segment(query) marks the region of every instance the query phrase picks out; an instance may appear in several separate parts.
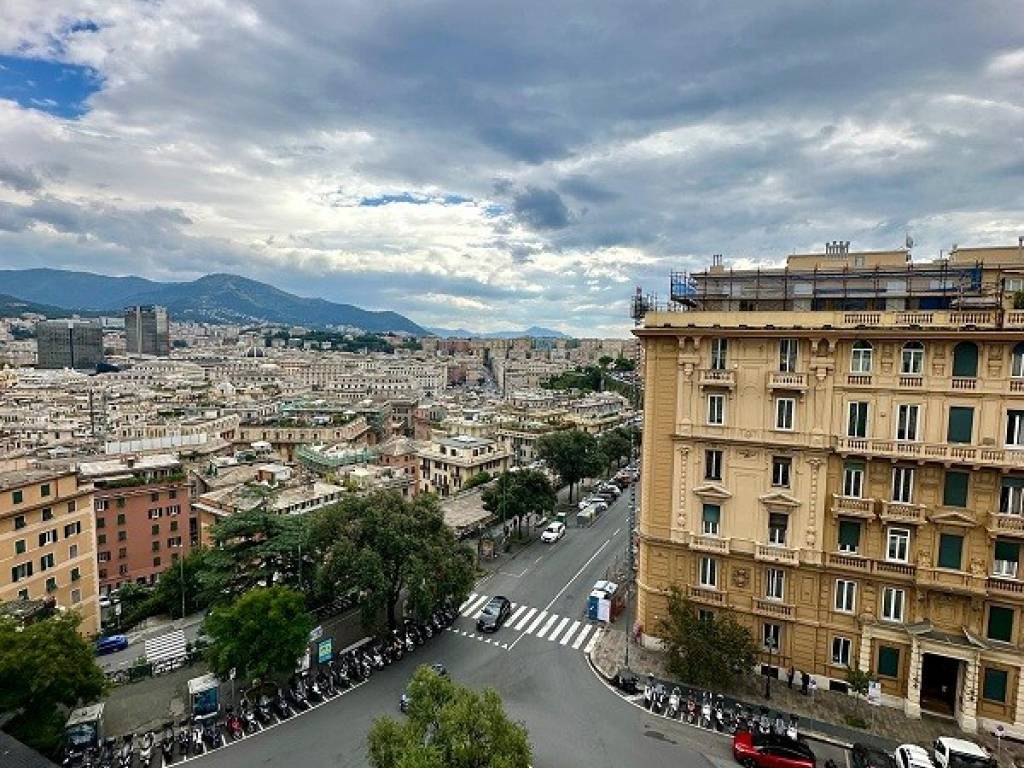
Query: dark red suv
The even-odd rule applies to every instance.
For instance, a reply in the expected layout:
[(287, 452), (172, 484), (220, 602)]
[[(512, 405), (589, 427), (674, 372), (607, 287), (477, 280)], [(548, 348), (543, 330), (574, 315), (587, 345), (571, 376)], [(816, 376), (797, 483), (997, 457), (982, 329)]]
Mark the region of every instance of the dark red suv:
[(814, 754), (804, 742), (771, 735), (755, 734), (745, 731), (738, 731), (733, 737), (733, 753), (736, 760), (746, 768), (815, 768), (816, 762)]

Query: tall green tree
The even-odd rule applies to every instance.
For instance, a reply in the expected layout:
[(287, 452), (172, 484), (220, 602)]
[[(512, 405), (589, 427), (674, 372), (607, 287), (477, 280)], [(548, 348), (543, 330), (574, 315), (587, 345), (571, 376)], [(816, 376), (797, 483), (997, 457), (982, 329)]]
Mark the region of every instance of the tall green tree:
[(496, 692), (489, 689), (480, 694), (439, 676), (427, 667), (419, 667), (409, 687), (410, 702), (404, 723), (386, 716), (376, 720), (368, 735), (368, 752), (372, 768), (528, 768), (532, 759), (526, 727), (509, 719)]
[(224, 680), (233, 668), (242, 679), (263, 678), (276, 673), (285, 673), (293, 671), (308, 642), (308, 636), (314, 625), (312, 619), (305, 609), (305, 601), (302, 594), (281, 585), (267, 588), (256, 588), (243, 595), (229, 605), (215, 607), (205, 619), (204, 630), (212, 638), (207, 654), (211, 670)]
[(175, 618), (181, 617), (183, 601), (186, 615), (207, 607), (215, 598), (203, 582), (203, 576), (208, 567), (209, 555), (208, 550), (196, 549), (191, 551), (180, 561), (173, 563), (164, 570), (155, 588), (153, 597), (163, 611)]
[(0, 620), (0, 713), (12, 713), (14, 717), (4, 726), (6, 730), (30, 746), (44, 753), (53, 753), (59, 745), (66, 709), (98, 699), (106, 688), (106, 679), (95, 663), (93, 648), (79, 632), (80, 616), (70, 613), (42, 620), (21, 628), (12, 620)]
[(562, 483), (569, 486), (569, 502), (573, 497), (573, 487), (586, 477), (594, 477), (602, 472), (607, 463), (594, 436), (580, 430), (557, 431), (543, 436), (537, 442), (536, 455), (557, 473)]
[(388, 627), (396, 627), (399, 616), (400, 600), (404, 597), (416, 614), (424, 618), (447, 599), (458, 604), (468, 595), (475, 576), (474, 552), (457, 541), (452, 530), (445, 524), (438, 500), (433, 494), (423, 494), (410, 501), (393, 491), (381, 491), (362, 496), (349, 497), (333, 507), (318, 511), (312, 515), (309, 544), (319, 564), (317, 576), (318, 588), (323, 594), (340, 594), (355, 588), (363, 593), (361, 605), (365, 625), (372, 626), (382, 611), (386, 614)]
[(728, 689), (739, 675), (750, 673), (757, 659), (757, 645), (749, 630), (734, 619), (729, 613), (716, 613), (711, 617), (700, 617), (696, 608), (674, 587), (668, 598), (668, 615), (661, 620), (658, 630), (668, 652), (668, 670), (686, 683), (714, 689)]
[(619, 427), (602, 433), (598, 438), (598, 444), (601, 451), (609, 465), (619, 465), (622, 461), (630, 458), (632, 447), (631, 432), (625, 428)]
[(557, 496), (548, 478), (537, 469), (503, 473), (497, 480), (482, 493), (483, 508), (492, 513), (503, 522), (517, 518), (523, 520), (529, 513), (547, 514), (552, 511), (557, 501)]

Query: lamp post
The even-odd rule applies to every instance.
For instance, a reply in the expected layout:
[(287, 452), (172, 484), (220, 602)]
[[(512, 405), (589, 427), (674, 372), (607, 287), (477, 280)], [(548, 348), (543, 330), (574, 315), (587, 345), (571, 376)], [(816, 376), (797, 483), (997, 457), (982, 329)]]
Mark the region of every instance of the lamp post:
[[(777, 639), (773, 634), (769, 639), (767, 646), (768, 648), (768, 663), (769, 670), (774, 669), (773, 663), (773, 654), (777, 649)], [(770, 701), (771, 695), (771, 674), (765, 674), (765, 699)]]
[(184, 575), (184, 539), (182, 538), (181, 543), (178, 544), (179, 554), (179, 574), (181, 590), (181, 603), (182, 619), (184, 619), (186, 612), (185, 576)]

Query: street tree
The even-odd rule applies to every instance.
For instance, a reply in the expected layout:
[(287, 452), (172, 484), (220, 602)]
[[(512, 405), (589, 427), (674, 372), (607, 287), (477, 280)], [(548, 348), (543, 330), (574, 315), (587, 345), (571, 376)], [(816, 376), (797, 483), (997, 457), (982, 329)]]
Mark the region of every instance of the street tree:
[(297, 591), (281, 586), (252, 589), (229, 605), (214, 607), (205, 619), (204, 629), (212, 641), (207, 653), (211, 670), (224, 680), (233, 668), (242, 679), (263, 678), (278, 673), (285, 673), (293, 671), (307, 644), (313, 621), (305, 609), (304, 596)]
[(749, 630), (728, 614), (722, 613), (702, 617), (697, 610), (674, 586), (668, 598), (668, 615), (662, 619), (658, 628), (668, 654), (668, 670), (686, 683), (707, 688), (728, 689), (739, 676), (749, 672), (754, 666), (757, 656), (757, 646)]
[(209, 554), (207, 550), (195, 549), (179, 561), (172, 563), (161, 575), (154, 590), (153, 598), (160, 609), (175, 618), (181, 617), (183, 604), (186, 615), (207, 607), (213, 600), (214, 596), (204, 586), (203, 575), (208, 567)]
[(546, 462), (558, 475), (562, 483), (569, 486), (569, 502), (573, 497), (573, 487), (586, 477), (597, 476), (605, 467), (608, 462), (601, 452), (596, 438), (588, 433), (576, 429), (554, 432), (538, 439), (536, 451), (538, 458)]
[(312, 515), (308, 546), (318, 561), (317, 585), (322, 594), (341, 594), (357, 588), (364, 595), (361, 604), (364, 625), (371, 627), (383, 610), (390, 628), (397, 626), (400, 600), (404, 597), (417, 616), (425, 617), (447, 600), (458, 605), (468, 595), (475, 576), (474, 552), (457, 541), (452, 530), (445, 523), (438, 499), (432, 494), (423, 494), (410, 501), (393, 491), (379, 491), (371, 494), (350, 497)]
[(871, 681), (870, 674), (858, 666), (860, 665), (855, 665), (847, 670), (846, 680), (850, 691), (854, 696), (860, 711), (861, 707), (860, 702), (866, 699), (869, 689)]
[(614, 358), (608, 355), (603, 355), (597, 360), (602, 368), (606, 368), (612, 363)]
[(37, 621), (22, 628), (11, 620), (0, 620), (0, 713), (10, 713), (13, 717), (4, 726), (6, 730), (28, 745), (44, 753), (53, 753), (59, 745), (66, 709), (98, 699), (106, 689), (106, 678), (95, 662), (93, 648), (78, 631), (81, 618), (73, 612)]
[(482, 493), (483, 508), (490, 512), (503, 522), (517, 519), (523, 522), (530, 513), (547, 514), (552, 511), (557, 501), (557, 496), (548, 478), (541, 471), (528, 469), (515, 472), (507, 472), (503, 474)]
[(635, 430), (630, 430), (622, 426), (602, 433), (598, 438), (598, 444), (609, 465), (619, 466), (623, 460), (628, 460), (631, 455)]
[(531, 762), (531, 751), (525, 726), (509, 719), (496, 692), (488, 689), (481, 694), (441, 677), (427, 667), (419, 667), (410, 684), (408, 692), (410, 700), (406, 719), (403, 723), (387, 716), (376, 719), (368, 735), (368, 752), (372, 768), (528, 768)]
[(462, 487), (463, 490), (468, 490), (491, 481), (492, 475), (486, 471), (480, 471), (469, 477), (464, 483)]

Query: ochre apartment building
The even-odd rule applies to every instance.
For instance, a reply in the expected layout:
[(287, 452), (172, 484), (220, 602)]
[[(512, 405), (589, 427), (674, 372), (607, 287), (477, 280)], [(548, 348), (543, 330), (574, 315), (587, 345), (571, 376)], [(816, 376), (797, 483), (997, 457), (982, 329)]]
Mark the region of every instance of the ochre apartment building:
[(835, 242), (822, 254), (790, 256), (786, 268), (732, 271), (717, 262), (704, 273), (672, 275), (672, 311), (650, 311), (636, 332), (645, 346), (645, 426), (642, 473), (638, 620), (647, 639), (655, 640), (671, 586), (677, 586), (702, 612), (732, 612), (748, 625), (763, 650), (764, 671), (775, 674), (791, 667), (814, 674), (819, 687), (844, 690), (848, 669), (858, 666), (880, 682), (883, 702), (916, 717), (923, 710), (954, 716), (965, 731), (999, 723), (1024, 736), (1024, 573), (1019, 568), (1024, 532), (1024, 311), (1019, 310), (1024, 287), (1024, 248), (955, 249), (946, 260), (914, 264), (906, 251), (857, 253)]

